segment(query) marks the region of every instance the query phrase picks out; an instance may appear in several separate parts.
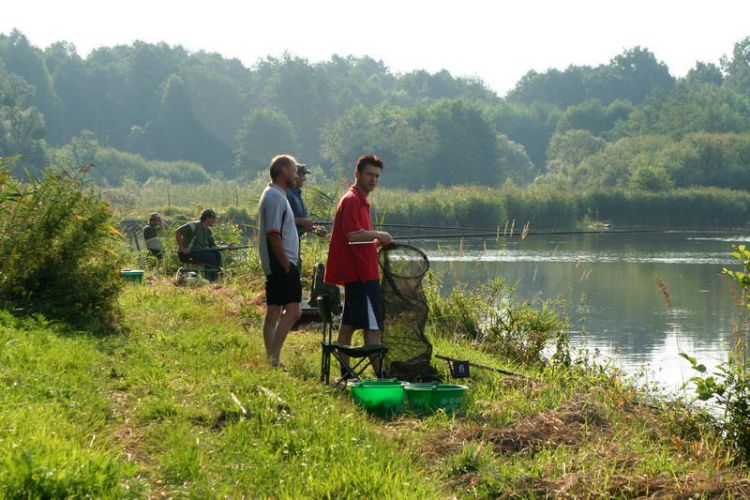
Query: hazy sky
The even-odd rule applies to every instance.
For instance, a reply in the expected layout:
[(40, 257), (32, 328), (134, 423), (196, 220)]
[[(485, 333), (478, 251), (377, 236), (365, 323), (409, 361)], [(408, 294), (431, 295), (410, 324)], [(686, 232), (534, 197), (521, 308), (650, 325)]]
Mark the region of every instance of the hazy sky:
[(86, 55), (95, 47), (125, 44), (138, 40), (179, 44), (191, 51), (206, 50), (241, 59), (248, 67), (267, 55), (279, 56), (286, 51), (313, 61), (327, 60), (332, 55), (370, 55), (399, 73), (421, 68), (433, 72), (445, 69), (456, 75), (479, 77), (502, 96), (530, 69), (566, 68), (569, 64), (603, 64), (626, 48), (640, 45), (649, 49), (677, 76), (683, 76), (698, 60), (718, 63), (720, 56), (731, 53), (734, 43), (750, 35), (750, 0), (647, 0), (610, 1), (606, 0), (517, 0), (512, 2), (464, 0), (444, 1), (403, 0), (357, 1), (332, 0), (306, 1), (269, 0), (264, 2), (216, 0), (198, 2), (193, 0), (69, 0), (65, 1), (3, 0), (0, 10), (0, 32), (8, 34), (15, 27), (25, 34), (35, 46), (45, 47), (60, 39), (74, 43), (80, 54)]

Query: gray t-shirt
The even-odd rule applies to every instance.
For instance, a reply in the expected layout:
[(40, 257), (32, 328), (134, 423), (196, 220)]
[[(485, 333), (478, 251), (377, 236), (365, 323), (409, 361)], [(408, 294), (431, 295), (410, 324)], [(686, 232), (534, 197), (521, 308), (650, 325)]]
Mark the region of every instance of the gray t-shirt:
[(259, 230), (258, 234), (260, 259), (265, 275), (271, 275), (271, 269), (267, 236), (268, 232), (278, 231), (281, 235), (284, 252), (291, 263), (298, 265), (299, 258), (299, 239), (295, 223), (294, 215), (287, 199), (285, 190), (276, 184), (271, 183), (264, 190), (260, 198), (258, 214)]

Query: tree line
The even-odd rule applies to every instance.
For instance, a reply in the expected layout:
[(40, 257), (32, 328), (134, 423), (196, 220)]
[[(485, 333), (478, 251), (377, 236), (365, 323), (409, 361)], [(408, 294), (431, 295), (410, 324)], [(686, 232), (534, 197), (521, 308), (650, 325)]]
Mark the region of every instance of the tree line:
[(99, 48), (82, 58), (71, 43), (59, 42), (43, 49), (33, 46), (21, 32), (0, 35), (0, 156), (19, 156), (15, 169), (37, 172), (51, 162), (94, 163), (93, 176), (102, 184), (119, 185), (127, 178), (141, 181), (160, 176), (176, 182), (204, 182), (208, 176), (252, 178), (265, 171), (268, 158), (280, 151), (288, 151), (332, 177), (349, 171), (355, 157), (367, 150), (381, 155), (389, 166), (385, 184), (411, 190), (471, 183), (486, 186), (542, 184), (573, 189), (633, 189), (659, 191), (682, 187), (711, 186), (747, 189), (750, 148), (750, 37), (739, 42), (719, 63), (698, 62), (685, 77), (677, 78), (648, 49), (637, 47), (623, 51), (606, 64), (529, 72), (502, 98), (477, 79), (455, 77), (446, 71), (431, 73), (419, 70), (399, 75), (374, 58), (334, 56), (317, 64), (291, 55), (262, 59), (251, 67), (214, 53), (188, 51), (177, 45), (139, 43)]

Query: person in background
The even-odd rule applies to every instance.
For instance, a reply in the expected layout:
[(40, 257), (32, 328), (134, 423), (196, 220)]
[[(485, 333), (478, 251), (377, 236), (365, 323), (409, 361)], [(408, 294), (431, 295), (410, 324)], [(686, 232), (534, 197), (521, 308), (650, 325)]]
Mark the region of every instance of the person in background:
[(271, 183), (264, 189), (259, 202), (258, 217), (258, 233), (259, 253), (263, 270), (266, 276), (266, 313), (263, 328), (264, 341), (268, 360), (272, 367), (283, 367), (280, 361), (280, 353), (288, 333), (301, 315), (302, 290), (299, 266), (299, 241), (294, 214), (287, 198), (287, 191), (295, 186), (297, 174), (297, 163), (293, 156), (279, 155), (272, 159), (270, 166)]
[[(304, 234), (311, 232), (319, 236), (323, 236), (327, 235), (327, 231), (323, 226), (315, 225), (309, 215), (304, 203), (302, 195), (302, 188), (305, 183), (307, 175), (310, 174), (310, 169), (304, 164), (297, 164), (297, 176), (294, 187), (287, 190), (287, 199), (294, 215), (295, 223), (300, 240)], [(302, 269), (301, 248), (300, 249), (299, 266), (300, 272)]]
[(175, 232), (175, 236), (178, 247), (178, 259), (184, 263), (196, 263), (204, 265), (204, 275), (208, 281), (214, 281), (218, 279), (221, 266), (221, 256), (218, 250), (209, 250), (217, 246), (211, 228), (216, 223), (217, 217), (216, 213), (213, 209), (207, 208), (200, 213), (200, 220), (189, 222), (179, 227)]
[(163, 231), (168, 227), (158, 212), (154, 212), (149, 215), (149, 222), (143, 229), (143, 235), (146, 247), (153, 256), (160, 260), (162, 259), (164, 250), (161, 238)]
[[(354, 173), (355, 183), (338, 203), (335, 214), (324, 279), (325, 283), (344, 286), (345, 293), (343, 313), (337, 343), (350, 346), (354, 330), (360, 329), (364, 330), (365, 345), (380, 344), (380, 333), (383, 327), (382, 320), (382, 293), (379, 280), (378, 247), (388, 247), (392, 242), (392, 236), (386, 232), (373, 230), (368, 196), (378, 184), (383, 168), (383, 161), (375, 155), (363, 155), (357, 161)], [(376, 373), (380, 373), (379, 359), (371, 359)]]
[(297, 176), (293, 187), (287, 190), (286, 196), (292, 210), (298, 234), (300, 237), (304, 234), (313, 230), (313, 221), (310, 219), (302, 197), (302, 188), (306, 180), (306, 176), (311, 172), (305, 164), (297, 164)]

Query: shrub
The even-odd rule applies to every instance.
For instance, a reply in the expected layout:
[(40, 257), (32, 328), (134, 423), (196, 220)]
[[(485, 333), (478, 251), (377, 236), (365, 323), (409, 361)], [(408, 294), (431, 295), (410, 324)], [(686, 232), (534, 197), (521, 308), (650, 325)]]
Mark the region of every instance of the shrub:
[(750, 461), (750, 360), (748, 356), (748, 344), (750, 340), (750, 254), (750, 249), (745, 245), (738, 245), (730, 255), (743, 266), (741, 271), (732, 271), (726, 268), (722, 271), (739, 289), (740, 320), (736, 329), (733, 348), (729, 353), (727, 360), (719, 364), (716, 370), (711, 374), (707, 374), (707, 367), (685, 353), (679, 355), (691, 362), (692, 368), (700, 374), (691, 378), (689, 382), (694, 383), (698, 399), (705, 401), (714, 401), (723, 412), (716, 414), (722, 430), (737, 452), (746, 461)]
[(0, 304), (19, 312), (28, 313), (42, 313), (51, 318), (63, 320), (75, 326), (111, 327), (115, 316), (117, 295), (121, 287), (120, 258), (110, 243), (111, 238), (121, 236), (110, 224), (110, 209), (92, 191), (85, 189), (73, 175), (48, 173), (40, 180), (32, 179), (24, 184), (14, 180), (0, 162), (0, 292)]
[(440, 296), (440, 282), (430, 275), (426, 288), (430, 310), (430, 322), (435, 334), (470, 340), (485, 349), (518, 363), (535, 363), (543, 361), (543, 352), (554, 340), (557, 346), (552, 361), (562, 361), (567, 359), (567, 337), (568, 323), (549, 300), (534, 304), (517, 300), (514, 289), (507, 286), (500, 280), (478, 286), (471, 290), (456, 286), (447, 297)]
[(249, 213), (246, 208), (228, 207), (222, 217), (222, 222), (234, 224), (238, 227), (243, 235), (248, 236), (252, 235), (252, 232), (255, 227), (255, 222)]

